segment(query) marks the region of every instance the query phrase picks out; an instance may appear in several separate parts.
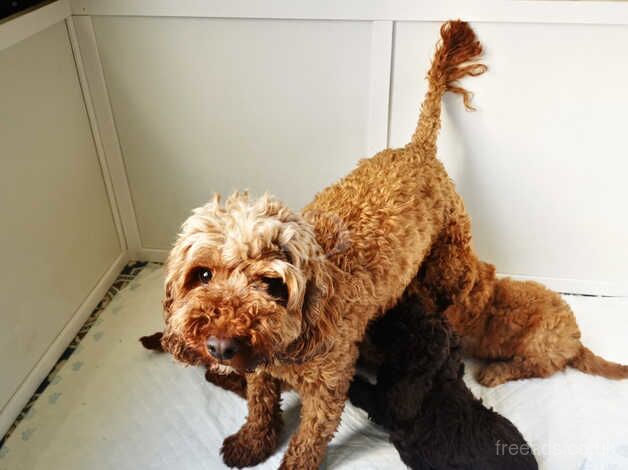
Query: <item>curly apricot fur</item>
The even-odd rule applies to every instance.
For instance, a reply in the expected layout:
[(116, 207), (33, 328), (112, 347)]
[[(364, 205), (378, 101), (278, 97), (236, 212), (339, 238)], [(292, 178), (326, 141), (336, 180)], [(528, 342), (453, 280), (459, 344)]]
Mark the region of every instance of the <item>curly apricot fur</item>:
[[(164, 305), (166, 326), (161, 345), (183, 362), (212, 363), (206, 343), (209, 336), (235, 338), (248, 347), (225, 364), (246, 374), (249, 415), (241, 431), (225, 440), (222, 451), (225, 463), (237, 467), (257, 464), (276, 450), (280, 381), (298, 392), (302, 400), (302, 419), (298, 431), (293, 435), (280, 468), (285, 469), (314, 470), (319, 467), (327, 445), (339, 423), (358, 354), (358, 345), (369, 321), (396, 304), (434, 244), (461, 210), (459, 199), (442, 163), (436, 159), (436, 138), (439, 131), (442, 95), (448, 91), (462, 95), (467, 106), (471, 95), (456, 82), (459, 78), (484, 72), (485, 66), (472, 63), (483, 51), (470, 26), (459, 20), (444, 24), (429, 75), (429, 89), (421, 109), (418, 127), (409, 145), (398, 149), (387, 149), (364, 161), (342, 180), (319, 193), (299, 215), (268, 194), (252, 202), (245, 193), (235, 193), (222, 205), (218, 196), (196, 211), (184, 224), (167, 261)], [(277, 302), (258, 281), (264, 277), (282, 278), (288, 293), (287, 303)], [(198, 283), (192, 274), (200, 268), (212, 270), (211, 281)]]

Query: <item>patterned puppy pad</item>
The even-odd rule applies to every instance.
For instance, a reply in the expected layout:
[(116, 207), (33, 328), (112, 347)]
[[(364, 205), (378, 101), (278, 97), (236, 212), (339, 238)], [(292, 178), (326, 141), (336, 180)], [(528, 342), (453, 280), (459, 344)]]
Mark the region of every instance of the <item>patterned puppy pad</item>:
[[(49, 385), (38, 398), (0, 449), (0, 470), (96, 469), (225, 469), (218, 452), (223, 438), (239, 429), (246, 415), (246, 404), (241, 398), (205, 383), (202, 369), (175, 364), (170, 357), (142, 350), (137, 338), (162, 329), (161, 306), (163, 275), (161, 266), (149, 264), (105, 308), (68, 360), (59, 366)], [(488, 390), (478, 385), (471, 376), (478, 366), (470, 361), (466, 377), (475, 394), (515, 422), (533, 446), (542, 468), (568, 470), (619, 469), (628, 468), (628, 381), (614, 382), (570, 370), (547, 380), (525, 380)], [(328, 450), (323, 469), (391, 469), (404, 467), (384, 432), (368, 422), (366, 414), (348, 404), (339, 430)], [(577, 313), (588, 346), (611, 359), (628, 362), (628, 300), (567, 297)], [(277, 468), (289, 437), (298, 424), (299, 402), (294, 393), (286, 393), (283, 402), (285, 427), (280, 450), (259, 468)]]

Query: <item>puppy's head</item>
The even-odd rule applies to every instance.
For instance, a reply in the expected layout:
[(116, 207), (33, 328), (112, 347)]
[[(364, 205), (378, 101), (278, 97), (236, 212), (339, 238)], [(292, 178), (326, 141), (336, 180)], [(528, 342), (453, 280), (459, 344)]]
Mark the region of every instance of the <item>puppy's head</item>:
[(167, 262), (164, 307), (166, 327), (162, 345), (179, 360), (189, 363), (219, 363), (244, 371), (252, 371), (256, 366), (303, 352), (314, 337), (321, 300), (326, 297), (330, 284), (324, 267), (325, 263), (311, 227), (306, 221), (269, 195), (250, 202), (246, 193), (235, 193), (222, 206), (218, 194), (203, 207), (198, 208), (184, 224)]

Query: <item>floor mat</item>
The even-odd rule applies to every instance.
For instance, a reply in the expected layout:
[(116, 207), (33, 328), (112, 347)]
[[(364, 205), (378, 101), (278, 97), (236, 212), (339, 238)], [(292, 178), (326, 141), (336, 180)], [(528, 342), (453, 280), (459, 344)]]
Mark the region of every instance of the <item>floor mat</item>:
[[(218, 452), (223, 438), (239, 429), (246, 415), (246, 404), (241, 398), (205, 383), (202, 369), (178, 365), (168, 356), (143, 350), (137, 340), (139, 336), (160, 330), (162, 326), (161, 302), (163, 285), (162, 266), (149, 263), (103, 310), (70, 356), (59, 365), (50, 383), (30, 408), (0, 450), (0, 470), (79, 469), (225, 469)], [(525, 380), (491, 389), (483, 388), (472, 379), (478, 363), (468, 362), (466, 379), (475, 393), (514, 422), (532, 445), (542, 468), (568, 470), (628, 468), (628, 440), (624, 427), (628, 420), (628, 381), (615, 382), (569, 370), (546, 380)], [(381, 469), (404, 468), (394, 448), (388, 443), (386, 433), (368, 422), (365, 413), (348, 404), (338, 432), (330, 445), (322, 469)], [(586, 346), (610, 359), (628, 363), (628, 299), (565, 297), (576, 311)], [(283, 402), (285, 426), (279, 451), (259, 468), (277, 468), (289, 437), (298, 424), (299, 404), (294, 393), (286, 393)]]
[(0, 459), (3, 454), (2, 449), (5, 442), (11, 435), (22, 420), (28, 415), (31, 408), (40, 396), (50, 384), (56, 381), (56, 376), (58, 371), (73, 354), (82, 340), (87, 334), (93, 325), (100, 322), (100, 315), (118, 293), (133, 280), (134, 280), (148, 263), (146, 262), (137, 261), (131, 262), (125, 266), (99, 303), (92, 312), (51, 370), (24, 407), (12, 425), (6, 432), (0, 441)]

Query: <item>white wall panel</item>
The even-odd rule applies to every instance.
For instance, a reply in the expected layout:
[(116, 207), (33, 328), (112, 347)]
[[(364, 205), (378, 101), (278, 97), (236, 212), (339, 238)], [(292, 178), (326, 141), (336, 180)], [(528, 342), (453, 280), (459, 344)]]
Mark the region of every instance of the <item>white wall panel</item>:
[(0, 258), (2, 262), (0, 273), (0, 409), (9, 399), (71, 318), (77, 309), (121, 252), (86, 114), (65, 24), (61, 22), (0, 52), (0, 221)]
[(225, 194), (237, 189), (249, 188), (255, 193), (271, 191), (297, 209), (308, 202), (316, 192), (347, 172), (365, 153), (367, 137), (371, 24), (358, 22), (294, 21), (158, 18), (93, 17), (93, 22), (122, 150), (125, 160), (143, 248), (168, 249), (179, 226), (192, 208), (201, 204), (215, 191)]
[[(476, 113), (465, 113), (458, 98), (447, 99), (444, 128), (440, 142), (440, 155), (450, 170), (473, 218), (475, 243), (481, 256), (497, 265), (499, 272), (553, 280), (553, 285), (560, 285), (561, 280), (584, 280), (584, 290), (627, 295), (628, 288), (628, 220), (626, 216), (628, 160), (626, 147), (628, 63), (625, 46), (628, 42), (628, 26), (506, 24), (479, 23), (473, 25), (486, 47), (486, 62), (491, 70), (484, 76), (464, 82), (475, 94)], [(438, 23), (401, 22), (396, 25), (393, 64), (390, 131), (391, 145), (396, 146), (406, 142), (415, 126), (419, 104), (426, 89), (425, 74), (438, 30)]]

